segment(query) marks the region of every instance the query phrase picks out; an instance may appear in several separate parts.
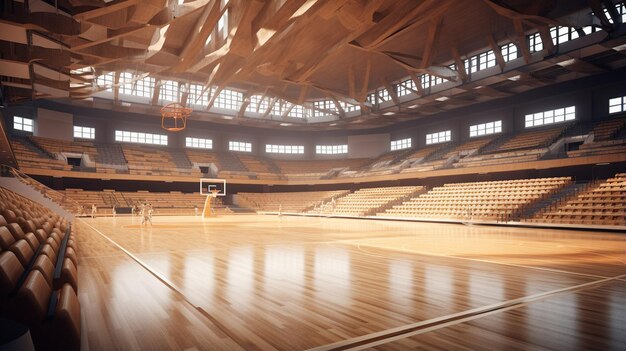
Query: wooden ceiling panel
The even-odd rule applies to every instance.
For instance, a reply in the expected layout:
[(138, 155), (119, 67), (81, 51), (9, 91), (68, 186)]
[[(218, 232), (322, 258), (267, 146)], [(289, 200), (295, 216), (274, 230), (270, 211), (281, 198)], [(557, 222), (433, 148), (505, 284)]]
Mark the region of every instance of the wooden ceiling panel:
[[(529, 31), (536, 31), (547, 26), (578, 21), (596, 5), (607, 2), (580, 0), (563, 1), (521, 0), (367, 0), (189, 0), (181, 3), (173, 0), (58, 0), (54, 2), (35, 0), (30, 10), (18, 2), (0, 23), (0, 39), (16, 45), (29, 45), (30, 53), (18, 55), (5, 45), (0, 45), (2, 58), (15, 57), (28, 67), (30, 60), (40, 60), (55, 71), (68, 73), (71, 69), (93, 66), (96, 72), (128, 71), (155, 77), (215, 86), (218, 90), (229, 87), (300, 103), (313, 99), (360, 102), (363, 111), (370, 111), (370, 106), (363, 104), (367, 95), (376, 88), (389, 88), (398, 81), (410, 76), (416, 82), (422, 72), (454, 81), (454, 87), (466, 83), (471, 88), (499, 83), (518, 73), (539, 71), (548, 80), (568, 79), (573, 74), (597, 74), (622, 63), (622, 56), (605, 54), (612, 48), (598, 48), (598, 60), (585, 60), (582, 53), (570, 68), (532, 57), (525, 45), (525, 62), (513, 72), (498, 75), (495, 79), (474, 82), (467, 72), (452, 70), (446, 66), (451, 62), (460, 63), (468, 56), (494, 48), (502, 42), (524, 40)], [(449, 103), (433, 102), (431, 91), (419, 86), (417, 93), (420, 104), (441, 104), (426, 111), (438, 111), (503, 94), (495, 89), (463, 94)], [(22, 68), (19, 79), (40, 80), (36, 97), (49, 96), (64, 88), (31, 76)], [(519, 86), (551, 84), (536, 79), (522, 79), (506, 92), (514, 92)], [(88, 94), (89, 78), (81, 77), (75, 96), (83, 98)], [(396, 104), (407, 102), (392, 92), (391, 97)], [(218, 31), (217, 26), (227, 24), (226, 30)], [(503, 57), (499, 56), (499, 66), (504, 69)], [(55, 55), (55, 49), (64, 53)]]

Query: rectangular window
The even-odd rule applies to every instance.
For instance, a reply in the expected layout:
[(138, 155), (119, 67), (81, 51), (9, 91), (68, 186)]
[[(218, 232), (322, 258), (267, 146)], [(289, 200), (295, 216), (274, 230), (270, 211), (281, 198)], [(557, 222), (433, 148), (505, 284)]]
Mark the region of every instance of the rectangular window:
[(569, 107), (563, 108), (530, 114), (525, 115), (525, 127), (532, 127), (545, 125), (570, 121), (575, 119), (575, 106), (571, 106)]
[(543, 46), (540, 35), (539, 33), (535, 33), (529, 36), (528, 35), (528, 39), (529, 49), (531, 53), (538, 52), (543, 50)]
[(78, 126), (74, 126), (74, 130), (73, 134), (74, 138), (91, 139), (95, 139), (95, 128)]
[(229, 150), (231, 151), (250, 152), (251, 152), (251, 143), (234, 141), (229, 141)]
[(443, 78), (435, 76), (428, 74), (424, 74), (420, 76), (422, 84), (422, 87), (425, 89), (444, 83), (445, 81)]
[(451, 140), (451, 132), (452, 131), (448, 130), (447, 131), (443, 131), (429, 134), (426, 135), (426, 145), (446, 142)]
[(492, 50), (473, 56), (465, 60), (464, 61), (465, 68), (467, 73), (473, 73), (496, 65), (495, 54)]
[(337, 109), (333, 100), (318, 100), (313, 102), (313, 117), (321, 117), (330, 115), (337, 112)]
[(376, 94), (375, 92), (373, 93), (368, 94), (367, 99), (371, 104), (375, 104), (377, 103)]
[(626, 111), (626, 96), (622, 97), (619, 97), (613, 98), (609, 100), (609, 114), (619, 113), (622, 112)]
[(558, 26), (550, 28), (550, 34), (554, 44), (556, 45), (564, 43), (568, 41), (573, 40), (579, 38), (578, 33), (575, 28), (569, 27)]
[(96, 85), (100, 88), (105, 88), (106, 90), (107, 91), (112, 92), (113, 90), (112, 85), (113, 87), (114, 81), (114, 72), (111, 72), (98, 76), (96, 80)]
[(239, 110), (243, 101), (243, 93), (236, 91), (227, 89), (223, 89), (215, 100), (214, 105), (215, 107), (220, 108), (232, 110)]
[(120, 74), (119, 83), (119, 93), (122, 94), (130, 95), (132, 94), (133, 86), (133, 82), (132, 84), (133, 77), (132, 73), (128, 72), (123, 72)]
[(474, 137), (481, 136), (498, 133), (502, 132), (502, 121), (501, 120), (480, 124), (470, 126), (469, 130), (470, 132), (470, 137)]
[(194, 84), (190, 84), (189, 88), (189, 92), (187, 101), (187, 105), (192, 106), (208, 106), (209, 100), (209, 88), (205, 92), (203, 85)]
[(508, 44), (501, 46), (501, 51), (505, 62), (508, 62), (518, 58), (518, 52), (519, 54), (517, 47), (514, 43), (508, 43)]
[(154, 134), (148, 133), (138, 132), (124, 131), (116, 130), (115, 135), (115, 141), (123, 142), (136, 143), (156, 145), (168, 145), (168, 139), (167, 135)]
[(407, 138), (403, 139), (397, 140), (392, 140), (391, 143), (391, 151), (392, 151), (411, 148), (412, 140), (411, 138)]
[(34, 127), (33, 129), (34, 123), (32, 119), (16, 116), (13, 117), (14, 125), (13, 125), (15, 130), (19, 130), (33, 133)]
[(151, 77), (144, 77), (144, 78), (136, 81), (135, 86), (135, 90), (133, 91), (133, 95), (148, 98), (152, 98), (154, 90), (155, 83), (155, 79)]
[(247, 107), (246, 106), (246, 111), (250, 112), (259, 113), (264, 113), (269, 107), (268, 99), (263, 97), (262, 95), (254, 95), (250, 97), (250, 101)]
[(417, 91), (416, 85), (412, 79), (407, 79), (397, 84), (397, 95), (399, 96), (403, 96), (414, 93)]
[(178, 82), (169, 80), (167, 81), (162, 81), (160, 88), (160, 100), (163, 101), (179, 102), (179, 97)]
[(186, 137), (186, 147), (191, 148), (212, 149), (212, 139), (207, 139), (191, 137)]
[(266, 153), (292, 154), (304, 154), (304, 146), (300, 145), (278, 145), (266, 144)]
[(386, 88), (380, 88), (382, 89), (378, 89), (378, 100), (379, 102), (383, 102), (390, 101), (391, 99), (391, 97), (389, 93)]
[(316, 154), (347, 154), (348, 152), (348, 145), (316, 145)]
[(360, 105), (355, 105), (351, 104), (341, 101), (339, 101), (339, 103), (342, 108), (346, 113), (349, 112), (360, 110)]
[(300, 118), (304, 118), (304, 107), (300, 105), (294, 105), (291, 109), (288, 114), (288, 117)]

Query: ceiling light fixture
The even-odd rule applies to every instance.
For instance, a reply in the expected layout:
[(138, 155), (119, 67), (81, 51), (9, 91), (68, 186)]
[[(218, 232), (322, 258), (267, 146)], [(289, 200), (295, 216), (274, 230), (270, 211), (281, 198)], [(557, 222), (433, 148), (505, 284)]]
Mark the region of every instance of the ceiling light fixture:
[(562, 66), (560, 67), (565, 67), (570, 66), (576, 63), (576, 59), (572, 58), (571, 59), (565, 60), (557, 63), (557, 65)]

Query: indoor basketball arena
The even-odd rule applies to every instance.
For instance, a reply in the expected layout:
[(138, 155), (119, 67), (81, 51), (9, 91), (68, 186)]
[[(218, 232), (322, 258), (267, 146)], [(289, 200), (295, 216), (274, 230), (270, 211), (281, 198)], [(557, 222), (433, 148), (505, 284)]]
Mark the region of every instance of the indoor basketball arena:
[(0, 350), (281, 350), (626, 350), (626, 8), (623, 0), (7, 0), (0, 2)]

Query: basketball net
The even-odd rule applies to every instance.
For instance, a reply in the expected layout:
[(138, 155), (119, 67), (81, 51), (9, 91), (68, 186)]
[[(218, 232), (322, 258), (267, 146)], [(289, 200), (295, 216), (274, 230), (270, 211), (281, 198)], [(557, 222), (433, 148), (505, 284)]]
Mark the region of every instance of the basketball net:
[(161, 108), (162, 122), (162, 128), (166, 130), (175, 132), (180, 131), (186, 128), (186, 123), (193, 109), (185, 107), (179, 103), (170, 103)]
[(207, 195), (206, 198), (203, 211), (203, 218), (207, 218), (213, 215), (213, 213), (211, 203), (212, 199), (217, 198), (218, 194), (220, 190), (216, 189), (210, 189), (210, 194)]

